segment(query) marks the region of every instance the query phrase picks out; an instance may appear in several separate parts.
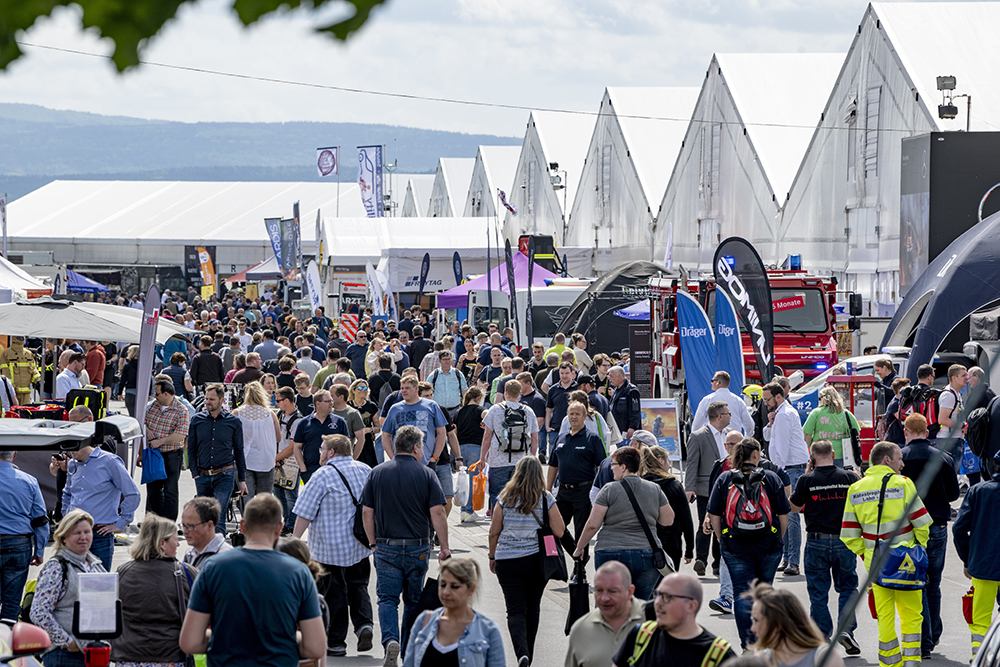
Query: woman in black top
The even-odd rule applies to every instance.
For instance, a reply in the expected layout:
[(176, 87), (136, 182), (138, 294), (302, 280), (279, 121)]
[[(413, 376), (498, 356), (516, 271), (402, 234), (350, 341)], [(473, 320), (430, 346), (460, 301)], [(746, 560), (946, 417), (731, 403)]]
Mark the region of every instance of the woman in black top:
[(683, 534), (686, 549), (684, 557), (686, 565), (693, 560), (694, 538), (693, 520), (683, 486), (668, 470), (667, 451), (660, 447), (645, 447), (642, 453), (642, 462), (640, 468), (640, 476), (645, 480), (653, 482), (662, 489), (675, 515), (675, 521), (669, 526), (657, 525), (657, 533), (665, 552), (673, 562), (675, 571), (679, 571), (680, 561), (682, 552), (681, 539)]
[(106, 401), (109, 406), (112, 398), (117, 396), (117, 389), (116, 385), (118, 381), (117, 372), (119, 359), (117, 345), (113, 342), (102, 342), (101, 344), (105, 352), (106, 363), (103, 383), (107, 396)]
[(126, 361), (123, 367), (119, 386), (119, 390), (123, 396), (127, 411), (131, 417), (135, 417), (136, 401), (138, 367), (139, 345), (136, 344), (129, 347), (126, 352)]
[(370, 388), (367, 379), (358, 379), (351, 384), (349, 394), (349, 401), (352, 407), (358, 410), (362, 417), (364, 425), (367, 429), (364, 445), (357, 460), (368, 465), (373, 468), (380, 463), (377, 451), (384, 451), (380, 446), (377, 450), (374, 443), (374, 433), (380, 429), (378, 407), (373, 401), (369, 400)]
[[(463, 400), (463, 405), (455, 415), (456, 434), (460, 447), (463, 462), (474, 462), (480, 460), (481, 448), (484, 431), (482, 420), (488, 410), (482, 406), (483, 392), (479, 387), (469, 387)], [(477, 518), (473, 511), (472, 491), (473, 475), (472, 471), (467, 471), (469, 479), (469, 487), (470, 491), (467, 503), (461, 508), (460, 521), (473, 521)]]
[(469, 386), (472, 386), (477, 362), (477, 356), (475, 352), (475, 340), (471, 339), (465, 339), (464, 344), (465, 351), (458, 359), (456, 369), (464, 375)]

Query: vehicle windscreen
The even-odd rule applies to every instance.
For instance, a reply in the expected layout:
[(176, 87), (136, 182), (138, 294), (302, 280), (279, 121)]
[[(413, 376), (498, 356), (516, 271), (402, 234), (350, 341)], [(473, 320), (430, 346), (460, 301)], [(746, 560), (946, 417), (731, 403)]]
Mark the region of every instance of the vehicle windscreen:
[[(828, 314), (825, 306), (823, 290), (813, 288), (776, 289), (772, 288), (772, 303), (774, 310), (774, 333), (792, 332), (797, 333), (823, 333), (829, 330)], [(709, 293), (706, 311), (714, 328), (714, 311), (715, 289)], [(741, 333), (746, 331), (742, 323), (740, 323)]]

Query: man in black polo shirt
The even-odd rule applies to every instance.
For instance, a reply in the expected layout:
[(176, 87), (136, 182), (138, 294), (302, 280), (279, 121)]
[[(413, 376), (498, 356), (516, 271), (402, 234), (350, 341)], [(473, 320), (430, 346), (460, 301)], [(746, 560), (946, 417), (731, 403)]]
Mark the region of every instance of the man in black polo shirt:
[[(599, 436), (586, 430), (587, 407), (579, 402), (569, 403), (566, 414), (570, 424), (570, 432), (566, 435), (564, 443), (554, 449), (548, 469), (547, 487), (550, 492), (557, 478), (559, 482), (557, 505), (566, 525), (572, 518), (574, 525), (574, 537), (570, 540), (568, 531), (564, 533), (563, 542), (567, 551), (573, 551), (592, 509), (589, 493), (599, 466), (606, 457), (605, 447)], [(552, 396), (553, 387), (548, 395)]]
[(609, 417), (610, 407), (608, 400), (596, 390), (596, 383), (592, 376), (585, 374), (581, 374), (577, 379), (577, 384), (579, 389), (585, 391), (588, 395), (590, 406), (594, 408), (606, 421)]
[[(409, 625), (413, 622), (423, 589), (431, 546), (430, 537), (432, 526), (440, 541), (439, 561), (446, 560), (450, 555), (444, 496), (436, 474), (421, 462), (423, 455), (423, 433), (414, 425), (400, 427), (395, 433), (393, 458), (375, 468), (368, 479), (361, 496), (365, 529), (369, 542), (373, 544), (377, 583), (379, 623), (381, 630), (381, 641), (386, 651), (384, 667), (396, 667), (401, 645), (406, 645)], [(398, 612), (399, 597), (404, 594), (404, 609), (401, 633)]]
[(539, 430), (540, 434), (544, 435), (545, 430), (544, 425), (546, 400), (536, 388), (534, 384), (533, 378), (530, 372), (523, 372), (517, 375), (517, 379), (521, 386), (521, 395), (519, 399), (519, 403), (528, 406), (535, 415), (538, 422)]
[(560, 382), (549, 387), (547, 395), (546, 408), (547, 448), (540, 441), (539, 454), (540, 459), (544, 464), (547, 449), (554, 449), (556, 444), (563, 419), (567, 414), (570, 393), (577, 388), (575, 377), (575, 372), (571, 363), (563, 361), (558, 368)]
[(339, 434), (351, 437), (345, 420), (332, 413), (333, 401), (329, 390), (319, 390), (313, 396), (314, 411), (299, 422), (292, 437), (293, 452), (300, 469), (300, 474), (304, 483), (308, 482), (314, 472), (320, 468), (320, 459), (323, 435)]
[[(827, 440), (817, 440), (811, 444), (811, 459), (808, 470), (798, 481), (790, 499), (792, 512), (801, 512), (805, 515), (806, 539), (804, 567), (811, 606), (810, 614), (825, 637), (830, 638), (834, 627), (829, 611), (828, 603), (831, 573), (834, 587), (839, 595), (839, 618), (858, 586), (857, 558), (839, 538), (845, 503), (850, 485), (859, 480), (856, 475), (835, 465), (833, 445)], [(859, 655), (861, 650), (853, 635), (857, 624), (852, 612), (846, 633), (838, 639), (849, 655)]]

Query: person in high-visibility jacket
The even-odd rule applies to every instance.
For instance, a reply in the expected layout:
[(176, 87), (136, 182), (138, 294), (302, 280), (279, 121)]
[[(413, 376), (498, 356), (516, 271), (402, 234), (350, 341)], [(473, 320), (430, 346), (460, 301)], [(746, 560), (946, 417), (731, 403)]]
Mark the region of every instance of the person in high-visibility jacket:
[(16, 336), (11, 339), (11, 346), (0, 353), (0, 373), (11, 379), (17, 394), (18, 403), (23, 405), (31, 402), (32, 385), (40, 379), (41, 375), (36, 366), (33, 353), (24, 347), (24, 337)]
[[(895, 529), (898, 523), (903, 522), (903, 528), (887, 547), (927, 545), (932, 520), (917, 493), (913, 481), (900, 475), (903, 463), (901, 449), (895, 443), (879, 442), (873, 448), (870, 455), (870, 467), (863, 478), (850, 486), (844, 512), (840, 537), (850, 550), (861, 556), (866, 564), (870, 566), (876, 537), (885, 540)], [(920, 664), (921, 658), (922, 590), (895, 590), (873, 584), (874, 599), (878, 618), (879, 664), (883, 667), (895, 667), (901, 662), (905, 665)], [(887, 483), (880, 526), (878, 520), (878, 508), (883, 479), (892, 474)], [(897, 635), (895, 618), (897, 613), (900, 619), (901, 641)], [(909, 515), (904, 516), (904, 510), (911, 501), (914, 503)]]

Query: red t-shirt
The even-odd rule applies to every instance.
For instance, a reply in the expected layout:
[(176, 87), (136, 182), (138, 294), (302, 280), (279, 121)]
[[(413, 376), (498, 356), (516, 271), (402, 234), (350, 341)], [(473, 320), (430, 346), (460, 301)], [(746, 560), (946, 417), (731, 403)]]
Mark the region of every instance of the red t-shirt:
[(106, 357), (102, 346), (96, 344), (86, 355), (85, 368), (92, 384), (99, 386), (103, 386), (103, 379), (106, 363)]

